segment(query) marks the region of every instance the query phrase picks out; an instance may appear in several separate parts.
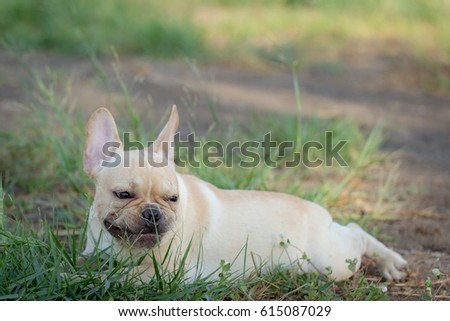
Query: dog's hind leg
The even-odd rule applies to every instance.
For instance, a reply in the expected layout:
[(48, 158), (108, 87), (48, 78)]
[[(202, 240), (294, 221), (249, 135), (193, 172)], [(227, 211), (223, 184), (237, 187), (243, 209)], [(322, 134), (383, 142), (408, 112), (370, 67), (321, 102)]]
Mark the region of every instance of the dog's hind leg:
[(375, 261), (383, 276), (388, 280), (400, 280), (406, 277), (406, 273), (403, 271), (407, 266), (407, 261), (403, 259), (401, 255), (388, 248), (382, 243), (365, 231), (358, 225), (354, 223), (347, 225), (352, 231), (362, 239), (363, 247), (363, 254)]
[(341, 225), (333, 221), (328, 228), (328, 239), (323, 241), (327, 242), (325, 248), (329, 249), (329, 253), (320, 255), (322, 261), (331, 263), (331, 277), (340, 280), (350, 277), (360, 266), (362, 256), (365, 255), (373, 259), (377, 264), (380, 269), (383, 276), (388, 280), (399, 280), (405, 277), (407, 273), (400, 271), (406, 267), (407, 263), (400, 255), (390, 249), (363, 230), (356, 224), (353, 223), (346, 226)]
[(331, 277), (337, 280), (341, 280), (349, 278), (360, 267), (362, 255), (366, 255), (375, 261), (383, 276), (388, 280), (399, 280), (405, 277), (406, 273), (401, 271), (406, 267), (407, 263), (399, 254), (389, 249), (382, 243), (366, 232), (356, 224), (350, 224), (346, 226), (341, 225), (335, 222), (331, 222), (328, 228), (327, 238), (319, 241), (323, 244), (320, 248), (326, 248), (328, 252), (316, 253), (316, 257), (320, 257), (320, 266), (323, 268), (326, 262), (331, 269)]

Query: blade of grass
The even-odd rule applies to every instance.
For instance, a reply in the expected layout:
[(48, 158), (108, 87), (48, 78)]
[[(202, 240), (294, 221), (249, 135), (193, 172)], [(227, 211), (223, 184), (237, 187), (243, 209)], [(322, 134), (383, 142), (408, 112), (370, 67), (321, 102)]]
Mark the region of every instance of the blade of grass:
[(3, 230), (5, 226), (5, 222), (4, 205), (4, 197), (3, 186), (2, 175), (0, 175), (0, 229), (2, 229)]
[(296, 115), (297, 119), (296, 126), (297, 126), (296, 131), (295, 148), (296, 152), (301, 150), (302, 138), (302, 108), (300, 92), (298, 77), (298, 62), (293, 62), (291, 65), (291, 70), (294, 89), (296, 106)]

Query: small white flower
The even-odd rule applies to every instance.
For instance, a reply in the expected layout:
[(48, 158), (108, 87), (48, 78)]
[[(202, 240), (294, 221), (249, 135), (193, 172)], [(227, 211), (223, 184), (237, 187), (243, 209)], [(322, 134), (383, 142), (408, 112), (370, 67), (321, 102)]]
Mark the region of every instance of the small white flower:
[(434, 276), (438, 278), (442, 275), (441, 271), (437, 268), (433, 268), (435, 269), (432, 269), (432, 272)]

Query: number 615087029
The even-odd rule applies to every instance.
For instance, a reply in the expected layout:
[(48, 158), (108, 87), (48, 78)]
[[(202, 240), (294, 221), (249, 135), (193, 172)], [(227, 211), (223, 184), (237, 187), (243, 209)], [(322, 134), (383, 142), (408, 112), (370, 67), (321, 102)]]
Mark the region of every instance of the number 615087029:
[(291, 306), (287, 305), (285, 306), (263, 306), (260, 311), (260, 316), (321, 316), (328, 316), (331, 312), (331, 306), (312, 306), (314, 305), (308, 306)]

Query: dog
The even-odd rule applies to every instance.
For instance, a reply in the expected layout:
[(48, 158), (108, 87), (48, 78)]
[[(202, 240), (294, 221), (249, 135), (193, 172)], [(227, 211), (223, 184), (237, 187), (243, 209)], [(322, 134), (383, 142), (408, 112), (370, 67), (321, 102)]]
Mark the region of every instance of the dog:
[[(84, 172), (95, 181), (95, 197), (88, 216), (86, 247), (82, 255), (87, 256), (99, 250), (108, 250), (121, 259), (140, 258), (139, 263), (133, 269), (132, 274), (136, 273), (143, 282), (148, 281), (155, 273), (155, 263), (165, 265), (168, 270), (174, 269), (175, 262), (182, 262), (188, 277), (205, 276), (217, 277), (220, 266), (227, 262), (231, 263), (231, 271), (249, 276), (260, 264), (265, 267), (284, 266), (294, 268), (299, 274), (312, 272), (323, 273), (336, 280), (343, 280), (350, 277), (360, 268), (362, 255), (372, 258), (381, 271), (383, 277), (388, 280), (402, 280), (406, 275), (407, 262), (397, 253), (387, 247), (354, 223), (344, 226), (333, 221), (328, 211), (316, 204), (291, 195), (281, 193), (245, 190), (223, 190), (193, 176), (177, 173), (174, 158), (174, 137), (177, 131), (179, 120), (177, 108), (173, 106), (168, 122), (152, 145), (142, 150), (124, 150), (114, 119), (107, 109), (101, 108), (93, 113), (87, 124), (87, 138), (83, 160)], [(142, 162), (142, 156), (147, 156), (166, 166), (152, 166), (146, 157)], [(112, 159), (119, 160), (114, 166), (103, 166), (110, 164)], [(105, 144), (110, 144), (105, 154)]]

